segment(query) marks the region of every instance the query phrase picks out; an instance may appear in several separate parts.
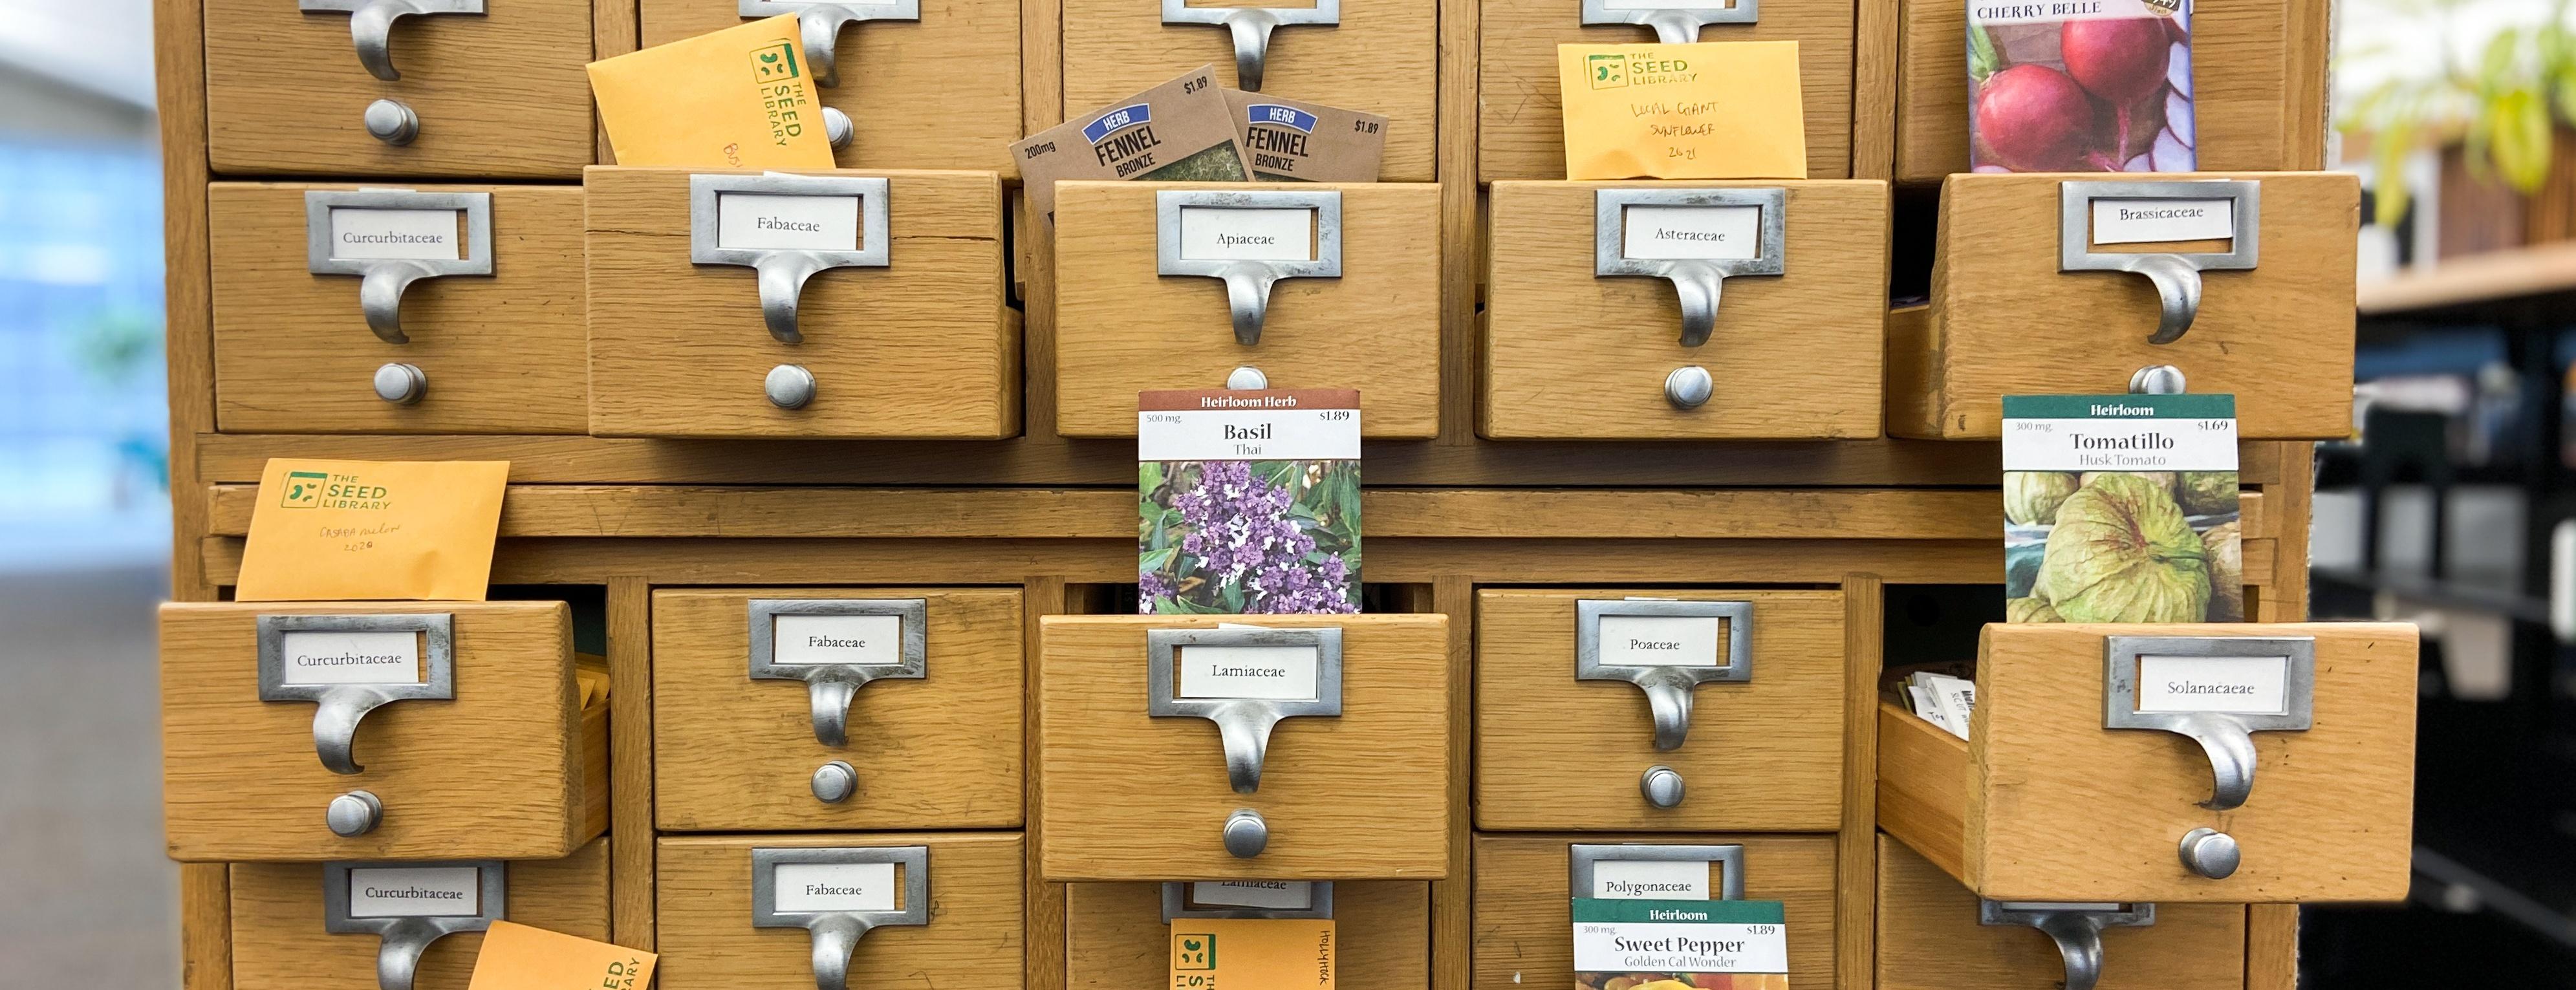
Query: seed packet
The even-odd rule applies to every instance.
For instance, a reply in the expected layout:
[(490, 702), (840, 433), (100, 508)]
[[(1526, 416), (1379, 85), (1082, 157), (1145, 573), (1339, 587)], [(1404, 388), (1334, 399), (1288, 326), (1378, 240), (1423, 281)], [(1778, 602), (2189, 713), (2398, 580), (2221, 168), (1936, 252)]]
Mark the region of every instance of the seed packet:
[(1034, 210), (1051, 231), (1056, 181), (1145, 179), (1175, 182), (1237, 182), (1251, 179), (1245, 163), (1251, 159), (1210, 66), (1203, 66), (1179, 77), (1066, 122), (1010, 146)]
[(1976, 0), (1967, 6), (1971, 167), (1975, 172), (2188, 172), (2196, 168), (2196, 132), (2192, 98), (2190, 0), (2086, 0), (2077, 4)]
[(1210, 390), (1144, 392), (1139, 396), (1139, 610), (1148, 614), (1277, 614), (1358, 612), (1361, 562), (1359, 398), (1356, 390)]
[(591, 63), (586, 67), (602, 123), (619, 165), (765, 169), (832, 168), (835, 162), (801, 46), (798, 15), (789, 13)]
[(1784, 905), (1780, 901), (1631, 899), (1619, 898), (1572, 898), (1575, 990), (1789, 990)]
[(485, 601), (509, 461), (385, 462), (275, 459), (265, 465), (236, 581), (235, 598), (240, 601), (351, 600)]
[(1568, 179), (1804, 179), (1807, 161), (1797, 41), (1683, 43), (1679, 44), (1559, 45), (1559, 76)]
[(2015, 622), (2159, 623), (2243, 621), (2244, 613), (2236, 422), (2231, 395), (2005, 396), (2003, 444), (2007, 620)]
[(1387, 117), (1258, 93), (1224, 90), (1230, 111), (1248, 149), (1254, 178), (1261, 181), (1374, 182), (1379, 178)]

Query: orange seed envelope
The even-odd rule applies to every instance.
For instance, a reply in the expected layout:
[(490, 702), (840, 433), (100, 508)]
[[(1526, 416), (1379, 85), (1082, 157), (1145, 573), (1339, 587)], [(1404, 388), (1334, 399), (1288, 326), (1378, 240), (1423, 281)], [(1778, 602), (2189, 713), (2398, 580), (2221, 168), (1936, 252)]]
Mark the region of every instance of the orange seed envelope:
[(494, 921), (484, 936), (467, 990), (642, 990), (649, 986), (657, 958), (654, 954), (505, 921)]
[(270, 459), (262, 475), (234, 596), (240, 601), (319, 600), (485, 600), (509, 462), (383, 462)]
[(1171, 922), (1170, 989), (1179, 990), (1333, 990), (1335, 979), (1335, 922), (1330, 919), (1223, 919), (1179, 918)]
[(1802, 101), (1796, 41), (1558, 46), (1568, 179), (1801, 179), (1807, 177)]
[(797, 15), (790, 13), (588, 64), (598, 114), (619, 165), (759, 169), (828, 169), (835, 165), (821, 109), (801, 46)]

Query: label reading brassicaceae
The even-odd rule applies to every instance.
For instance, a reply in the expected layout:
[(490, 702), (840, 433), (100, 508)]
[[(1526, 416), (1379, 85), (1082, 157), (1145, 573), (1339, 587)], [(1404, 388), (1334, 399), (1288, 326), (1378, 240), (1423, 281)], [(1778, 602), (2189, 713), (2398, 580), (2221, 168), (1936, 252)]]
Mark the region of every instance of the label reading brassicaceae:
[(2103, 472), (2236, 471), (2238, 448), (2233, 395), (2007, 396), (2003, 398), (2003, 468), (2007, 471)]
[(2233, 200), (2224, 198), (2209, 199), (2091, 199), (2092, 241), (2096, 245), (2224, 239), (2233, 237)]
[(2286, 687), (2290, 662), (2288, 657), (2220, 657), (2143, 655), (2138, 659), (2138, 711), (2152, 713), (2202, 713), (2280, 714), (2286, 712)]
[(1360, 456), (1360, 416), (1358, 392), (1352, 390), (1230, 390), (1146, 392), (1139, 395), (1139, 461), (1200, 461), (1357, 460)]
[(470, 867), (404, 867), (351, 869), (348, 874), (349, 912), (352, 918), (479, 916), (480, 868)]
[(1623, 900), (1577, 898), (1572, 901), (1574, 968), (1579, 974), (1634, 975), (1644, 982), (1687, 974), (1787, 974), (1785, 908), (1779, 901)]
[(420, 655), (421, 634), (414, 630), (383, 631), (287, 631), (280, 637), (281, 681), (287, 685), (380, 684), (421, 684)]
[(1180, 211), (1181, 257), (1187, 260), (1313, 260), (1315, 210), (1308, 208), (1183, 207)]
[(1318, 660), (1315, 646), (1220, 646), (1182, 646), (1177, 649), (1178, 687), (1176, 697), (1186, 699), (1223, 699), (1314, 700), (1318, 692)]
[(787, 614), (775, 616), (772, 631), (773, 663), (794, 665), (817, 664), (842, 664), (890, 665), (902, 662), (901, 617), (894, 615), (814, 615)]
[(718, 192), (718, 242), (721, 248), (850, 251), (861, 250), (860, 197), (851, 195), (785, 195)]
[(449, 209), (394, 209), (335, 207), (330, 210), (330, 256), (335, 259), (455, 260), (462, 257), (459, 233), (460, 211)]
[(1715, 617), (1604, 615), (1599, 620), (1599, 659), (1602, 664), (1621, 666), (1675, 666), (1718, 667), (1722, 621)]
[(1715, 867), (1709, 861), (1635, 860), (1601, 860), (1594, 863), (1593, 890), (1586, 895), (1593, 898), (1630, 899), (1705, 900), (1710, 897), (1710, 886)]
[(1242, 907), (1277, 910), (1307, 910), (1313, 907), (1312, 882), (1265, 881), (1192, 882), (1189, 899), (1193, 904), (1204, 906)]
[(895, 863), (782, 863), (774, 866), (773, 887), (775, 894), (773, 909), (782, 913), (804, 913), (834, 911), (891, 911), (899, 909), (896, 892), (897, 868)]
[(1757, 258), (1760, 250), (1761, 206), (1650, 206), (1640, 205), (1624, 207), (1623, 255), (1631, 259), (1686, 259), (1725, 260)]

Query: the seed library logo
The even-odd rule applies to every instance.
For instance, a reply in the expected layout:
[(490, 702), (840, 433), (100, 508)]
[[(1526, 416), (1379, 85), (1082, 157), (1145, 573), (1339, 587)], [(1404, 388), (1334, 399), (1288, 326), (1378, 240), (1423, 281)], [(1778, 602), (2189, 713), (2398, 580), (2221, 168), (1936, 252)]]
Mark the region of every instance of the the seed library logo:
[(319, 472), (291, 471), (287, 474), (280, 504), (285, 508), (314, 508), (319, 506), (327, 474)]
[(757, 83), (766, 84), (798, 78), (801, 74), (794, 45), (787, 42), (780, 43), (757, 49), (751, 53)]
[(1215, 969), (1215, 939), (1213, 934), (1193, 934), (1177, 935), (1179, 942), (1175, 955), (1174, 968), (1178, 970), (1211, 971)]
[(1629, 84), (1625, 56), (1617, 54), (1596, 54), (1587, 56), (1587, 67), (1592, 89), (1622, 88)]

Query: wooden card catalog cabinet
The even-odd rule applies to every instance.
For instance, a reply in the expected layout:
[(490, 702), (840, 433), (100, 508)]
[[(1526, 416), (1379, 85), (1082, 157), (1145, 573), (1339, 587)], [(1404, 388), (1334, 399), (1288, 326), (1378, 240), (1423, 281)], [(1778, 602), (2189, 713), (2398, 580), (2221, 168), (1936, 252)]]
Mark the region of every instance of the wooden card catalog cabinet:
[(1624, 884), (1648, 885), (1655, 900), (1769, 900), (1783, 903), (1790, 986), (1833, 986), (1836, 972), (1835, 836), (1827, 835), (1672, 834), (1649, 837), (1623, 834), (1479, 835), (1473, 836), (1472, 928), (1478, 933), (1471, 973), (1473, 990), (1574, 986), (1571, 898), (1634, 898), (1650, 896)]
[(913, 983), (961, 986), (1020, 983), (1024, 968), (1025, 841), (1016, 831), (664, 837), (658, 841), (656, 863), (657, 985), (664, 990), (851, 990)]
[(599, 942), (610, 939), (610, 839), (601, 837), (560, 860), (450, 860), (338, 861), (326, 863), (237, 863), (229, 867), (231, 987), (244, 990), (467, 990), (484, 936), (493, 921), (505, 920)]

